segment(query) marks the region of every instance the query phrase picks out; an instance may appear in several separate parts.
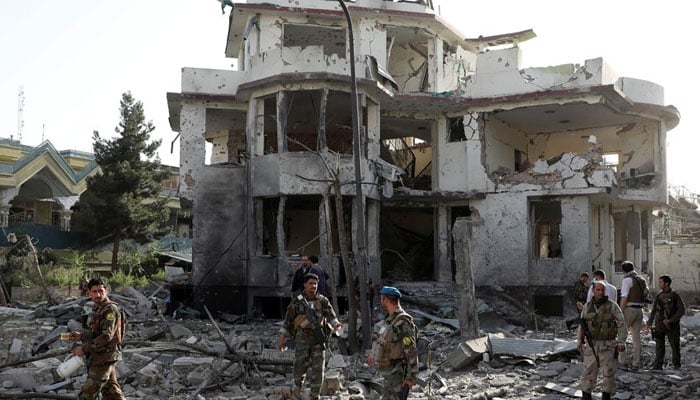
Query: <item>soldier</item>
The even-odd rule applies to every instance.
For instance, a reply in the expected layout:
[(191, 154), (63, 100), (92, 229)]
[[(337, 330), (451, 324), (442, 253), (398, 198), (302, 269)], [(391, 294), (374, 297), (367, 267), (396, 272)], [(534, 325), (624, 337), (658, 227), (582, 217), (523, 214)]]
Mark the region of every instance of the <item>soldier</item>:
[(368, 365), (377, 365), (379, 371), (384, 379), (382, 399), (406, 399), (409, 391), (414, 386), (418, 370), (417, 347), (417, 329), (410, 315), (403, 310), (399, 302), (401, 294), (395, 287), (385, 286), (380, 291), (381, 305), (386, 314), (385, 325), (379, 333), (379, 337), (372, 346), (372, 350), (367, 359)]
[(303, 292), (292, 299), (287, 309), (284, 324), (280, 330), (279, 347), (281, 351), (286, 351), (286, 336), (291, 335), (295, 341), (294, 380), (293, 398), (300, 398), (303, 385), (308, 369), (311, 368), (310, 386), (311, 390), (311, 399), (318, 399), (324, 379), (325, 361), (325, 351), (327, 338), (322, 328), (329, 324), (336, 330), (343, 325), (338, 321), (329, 300), (324, 296), (317, 293), (319, 278), (316, 274), (305, 274), (303, 280), (304, 288)]
[[(587, 298), (588, 286), (589, 275), (587, 272), (583, 272), (573, 286), (574, 303), (578, 306), (578, 313), (582, 310)], [(578, 325), (579, 318), (577, 317), (565, 321), (566, 323), (567, 330), (571, 331), (571, 328)]]
[(103, 400), (125, 399), (118, 383), (115, 367), (117, 361), (122, 359), (121, 348), (122, 334), (121, 315), (117, 304), (109, 300), (107, 286), (101, 278), (93, 278), (87, 284), (90, 296), (94, 302), (94, 306), (88, 329), (81, 332), (71, 332), (69, 337), (73, 340), (80, 340), (83, 344), (73, 349), (73, 353), (78, 356), (85, 355), (88, 373), (87, 379), (82, 387), (78, 397), (81, 400), (96, 399), (100, 392)]
[(668, 335), (668, 340), (672, 350), (672, 362), (675, 369), (680, 369), (681, 365), (680, 348), (680, 320), (685, 312), (685, 305), (679, 294), (671, 289), (672, 278), (667, 275), (661, 275), (658, 282), (661, 292), (657, 294), (652, 306), (652, 310), (645, 329), (649, 331), (653, 320), (654, 326), (653, 335), (656, 342), (656, 356), (653, 368), (658, 370), (662, 369), (665, 356), (665, 339)]
[(606, 296), (606, 283), (599, 281), (594, 284), (594, 298), (584, 306), (581, 316), (584, 322), (579, 328), (578, 350), (584, 354), (584, 369), (581, 381), (581, 385), (584, 400), (592, 400), (591, 392), (595, 386), (599, 369), (601, 369), (603, 377), (602, 390), (602, 400), (610, 400), (612, 395), (616, 391), (615, 374), (617, 367), (617, 361), (614, 356), (615, 347), (620, 353), (625, 351), (625, 343), (628, 333), (620, 307)]

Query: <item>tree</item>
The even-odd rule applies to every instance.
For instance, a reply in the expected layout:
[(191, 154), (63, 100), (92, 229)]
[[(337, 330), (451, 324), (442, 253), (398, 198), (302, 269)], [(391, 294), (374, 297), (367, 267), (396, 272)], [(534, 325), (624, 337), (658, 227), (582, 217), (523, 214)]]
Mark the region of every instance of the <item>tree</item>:
[(161, 167), (156, 152), (161, 143), (160, 139), (149, 142), (151, 132), (155, 129), (151, 121), (145, 122), (142, 102), (136, 101), (129, 92), (123, 94), (120, 103), (120, 122), (114, 131), (120, 135), (110, 140), (102, 138), (96, 130), (93, 135), (93, 146), (95, 159), (102, 172), (87, 178), (87, 191), (83, 199), (88, 213), (92, 215), (96, 224), (94, 234), (111, 234), (113, 238), (112, 271), (116, 270), (120, 243), (121, 238), (130, 238), (142, 243), (166, 233), (166, 225), (169, 215), (169, 210), (166, 205), (167, 199), (160, 196), (163, 181), (169, 177), (170, 173)]

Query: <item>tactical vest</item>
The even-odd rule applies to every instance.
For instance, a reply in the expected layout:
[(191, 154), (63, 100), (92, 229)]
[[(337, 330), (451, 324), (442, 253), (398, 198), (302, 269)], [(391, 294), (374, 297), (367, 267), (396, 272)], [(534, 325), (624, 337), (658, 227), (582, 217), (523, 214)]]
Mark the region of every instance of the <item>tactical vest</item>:
[[(293, 310), (294, 314), (293, 325), (293, 334), (296, 339), (303, 342), (308, 343), (317, 341), (316, 336), (313, 331), (314, 327), (313, 323), (308, 318), (307, 311), (307, 307), (303, 300), (299, 300), (295, 296), (294, 301)], [(315, 315), (320, 326), (324, 326), (326, 321), (323, 315), (323, 304), (319, 294), (316, 298), (311, 300), (307, 299), (307, 301), (312, 307), (313, 314)]]
[(376, 359), (380, 369), (385, 369), (391, 367), (393, 360), (400, 360), (404, 358), (404, 348), (401, 339), (397, 333), (397, 326), (401, 323), (406, 323), (410, 325), (413, 331), (413, 345), (417, 339), (417, 328), (413, 322), (412, 317), (401, 309), (391, 322), (389, 326), (386, 326), (377, 341), (376, 346), (373, 350)]
[(632, 283), (628, 296), (628, 301), (632, 303), (643, 303), (643, 294), (646, 287), (646, 281), (641, 277), (637, 275), (631, 275)]
[(609, 301), (599, 307), (597, 311), (593, 302), (589, 303), (585, 313), (583, 317), (588, 325), (589, 330), (594, 340), (612, 340), (616, 338), (617, 334), (617, 325), (612, 310), (613, 303)]

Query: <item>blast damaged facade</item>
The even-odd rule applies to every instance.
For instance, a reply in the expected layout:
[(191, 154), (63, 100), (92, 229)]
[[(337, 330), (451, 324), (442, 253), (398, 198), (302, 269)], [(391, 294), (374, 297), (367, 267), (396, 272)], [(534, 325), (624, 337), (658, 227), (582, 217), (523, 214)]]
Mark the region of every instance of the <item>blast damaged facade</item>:
[[(365, 201), (367, 273), (375, 283), (387, 278), (453, 281), (457, 267), (452, 237), (459, 234), (475, 284), (529, 288), (531, 296), (548, 287), (566, 287), (593, 266), (615, 275), (615, 261), (629, 259), (648, 273), (653, 266), (651, 210), (666, 203), (666, 133), (679, 122), (677, 109), (664, 105), (663, 88), (654, 83), (618, 76), (600, 59), (587, 60), (584, 64), (522, 69), (517, 43), (534, 38), (533, 31), (468, 39), (444, 21), (430, 3), (360, 0), (348, 4), (353, 23), (355, 58), (350, 60), (347, 22), (336, 1), (296, 1), (236, 3), (231, 11), (225, 56), (237, 59), (238, 71), (183, 68), (181, 93), (168, 93), (172, 129), (180, 133), (181, 200), (191, 200), (194, 219), (193, 280), (198, 299), (234, 312), (251, 312), (268, 298), (287, 297), (291, 275), (290, 256), (295, 253), (320, 254), (323, 266), (338, 249), (335, 231), (333, 178), (338, 176), (349, 241), (355, 252), (357, 215), (352, 200), (355, 195), (351, 112), (350, 61), (356, 64), (360, 108), (362, 193)], [(212, 145), (211, 158), (205, 161), (205, 142)], [(467, 229), (452, 231), (458, 218)], [(231, 305), (231, 295), (242, 300)]]

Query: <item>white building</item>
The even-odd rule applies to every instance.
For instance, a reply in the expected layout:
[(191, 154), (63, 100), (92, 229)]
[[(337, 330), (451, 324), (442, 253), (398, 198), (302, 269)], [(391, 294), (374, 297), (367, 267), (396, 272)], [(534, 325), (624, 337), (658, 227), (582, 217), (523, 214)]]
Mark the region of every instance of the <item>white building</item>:
[[(600, 58), (556, 67), (521, 69), (518, 43), (535, 37), (531, 31), (468, 40), (432, 10), (432, 3), (361, 0), (348, 4), (353, 23), (355, 59), (350, 61), (347, 19), (336, 1), (301, 0), (272, 3), (256, 0), (236, 4), (231, 11), (225, 56), (237, 59), (238, 70), (183, 69), (181, 93), (168, 93), (172, 128), (181, 134), (181, 201), (191, 200), (194, 219), (193, 262), (196, 299), (238, 313), (266, 307), (267, 299), (288, 296), (291, 253), (319, 254), (327, 261), (330, 247), (337, 253), (339, 245), (327, 235), (326, 204), (334, 174), (339, 175), (353, 247), (357, 233), (352, 199), (355, 194), (352, 142), (350, 62), (355, 63), (361, 117), (363, 194), (366, 199), (367, 254), (371, 279), (376, 282), (387, 276), (452, 282), (455, 268), (452, 227), (458, 217), (468, 218), (469, 259), (475, 284), (525, 288), (527, 297), (551, 293), (547, 287), (569, 287), (582, 271), (601, 268), (615, 278), (614, 261), (630, 259), (645, 272), (653, 268), (651, 210), (666, 203), (666, 133), (680, 121), (676, 108), (665, 105), (661, 85), (616, 75)], [(212, 144), (211, 160), (205, 160), (205, 141)], [(394, 180), (400, 173), (404, 186)]]

